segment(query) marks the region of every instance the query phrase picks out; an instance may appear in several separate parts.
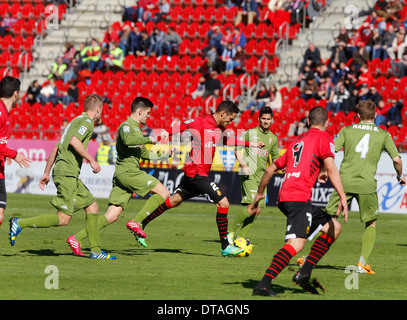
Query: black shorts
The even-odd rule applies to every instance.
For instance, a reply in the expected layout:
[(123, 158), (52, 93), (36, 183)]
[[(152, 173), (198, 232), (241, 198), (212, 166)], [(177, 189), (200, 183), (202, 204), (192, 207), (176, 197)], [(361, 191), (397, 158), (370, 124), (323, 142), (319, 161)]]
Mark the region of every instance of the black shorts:
[(312, 205), (309, 200), (308, 202), (281, 202), (279, 205), (279, 209), (287, 216), (287, 228), (285, 237), (285, 241), (295, 238), (304, 238), (311, 241), (315, 235), (319, 232), (324, 225), (331, 220), (331, 216), (320, 209), (322, 208)]
[(225, 196), (215, 182), (210, 181), (209, 177), (202, 176), (196, 175), (193, 177), (189, 177), (184, 175), (180, 183), (174, 192), (181, 191), (187, 196), (183, 200), (187, 200), (197, 196), (202, 195), (206, 197), (206, 199), (216, 204), (222, 200)]
[(7, 196), (5, 184), (5, 179), (3, 178), (4, 179), (0, 179), (0, 208), (1, 208), (5, 209), (7, 204)]

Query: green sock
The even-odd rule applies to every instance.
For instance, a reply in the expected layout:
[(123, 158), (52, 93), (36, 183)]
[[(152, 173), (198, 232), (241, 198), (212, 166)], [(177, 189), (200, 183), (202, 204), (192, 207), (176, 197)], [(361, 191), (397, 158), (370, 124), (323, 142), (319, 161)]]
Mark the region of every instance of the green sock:
[(367, 261), (374, 247), (376, 236), (376, 227), (370, 226), (366, 228), (362, 237), (362, 244), (360, 261), (364, 266)]
[(42, 215), (30, 218), (24, 218), (19, 220), (18, 223), (19, 224), (21, 228), (42, 228), (57, 227), (59, 224), (59, 216), (55, 214), (45, 214), (43, 215)]
[[(98, 230), (100, 230), (106, 227), (109, 223), (105, 215), (100, 215), (102, 216), (98, 216), (97, 222), (97, 226)], [(87, 238), (88, 238), (88, 233), (87, 235), (86, 229), (82, 229), (82, 230), (78, 232), (75, 236), (75, 239), (81, 243)]]
[(138, 213), (135, 218), (131, 219), (135, 222), (142, 222), (148, 215), (156, 210), (165, 200), (162, 196), (158, 194), (153, 194), (147, 201), (143, 207)]
[(246, 206), (245, 205), (240, 213), (239, 213), (229, 229), (230, 232), (235, 232), (240, 228), (243, 226), (245, 220), (250, 217), (250, 215), (248, 211)]
[(96, 213), (86, 213), (85, 228), (86, 231), (88, 235), (90, 246), (92, 252), (97, 254), (101, 252), (100, 245), (100, 240), (99, 231), (97, 227), (98, 214)]

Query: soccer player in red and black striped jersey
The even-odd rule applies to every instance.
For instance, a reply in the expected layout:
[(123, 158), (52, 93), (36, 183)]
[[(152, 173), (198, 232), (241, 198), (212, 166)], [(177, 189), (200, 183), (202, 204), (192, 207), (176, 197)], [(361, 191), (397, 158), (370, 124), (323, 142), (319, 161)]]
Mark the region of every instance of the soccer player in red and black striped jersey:
[(19, 99), (20, 87), (20, 79), (9, 76), (5, 76), (0, 82), (0, 227), (2, 223), (7, 202), (6, 199), (5, 179), (4, 172), (6, 159), (12, 159), (18, 163), (22, 167), (29, 167), (31, 160), (25, 157), (25, 155), (14, 150), (6, 146), (9, 138), (10, 138), (11, 132), (10, 118), (9, 114), (12, 109), (16, 107)]
[(310, 278), (313, 268), (326, 253), (341, 231), (341, 224), (326, 213), (321, 208), (311, 204), (312, 188), (320, 174), (322, 167), (325, 170), (333, 185), (340, 197), (340, 201), (338, 205), (337, 214), (342, 211), (346, 223), (348, 212), (346, 197), (334, 159), (334, 145), (332, 137), (325, 130), (329, 122), (327, 111), (321, 107), (315, 107), (310, 111), (308, 120), (311, 129), (300, 135), (290, 144), (285, 153), (267, 168), (260, 183), (255, 201), (252, 207), (254, 211), (257, 203), (264, 197), (264, 191), (272, 176), (279, 170), (285, 169), (285, 177), (279, 193), (278, 207), (287, 216), (287, 229), (285, 237), (286, 244), (275, 254), (271, 263), (260, 282), (253, 288), (253, 295), (275, 296), (276, 294), (271, 289), (271, 283), (289, 263), (292, 257), (302, 250), (307, 240), (311, 241), (316, 234), (321, 231), (322, 233), (315, 241), (303, 266), (294, 276), (293, 281), (307, 291), (318, 295), (317, 287), (310, 283)]
[(230, 244), (227, 237), (228, 223), (228, 219), (227, 215), (229, 207), (229, 203), (227, 198), (216, 184), (210, 181), (208, 176), (212, 165), (213, 159), (217, 145), (224, 143), (231, 146), (256, 147), (263, 148), (264, 142), (244, 141), (226, 135), (225, 129), (236, 117), (240, 111), (236, 104), (231, 101), (223, 101), (218, 106), (214, 114), (207, 115), (186, 121), (179, 126), (170, 128), (167, 132), (162, 135), (165, 140), (169, 135), (173, 135), (188, 130), (191, 135), (191, 150), (183, 169), (185, 174), (176, 190), (174, 194), (152, 213), (142, 222), (143, 228), (150, 222), (168, 209), (178, 206), (184, 201), (199, 195), (204, 195), (212, 202), (216, 204), (217, 208), (216, 220), (221, 242), (221, 254), (224, 256), (235, 255), (243, 250)]

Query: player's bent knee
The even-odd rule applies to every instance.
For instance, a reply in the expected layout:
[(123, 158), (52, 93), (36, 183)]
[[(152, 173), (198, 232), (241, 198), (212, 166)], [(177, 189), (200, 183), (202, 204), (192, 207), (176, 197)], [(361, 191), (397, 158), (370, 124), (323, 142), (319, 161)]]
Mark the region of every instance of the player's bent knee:
[(227, 198), (225, 196), (222, 200), (217, 203), (217, 206), (227, 208), (229, 208), (230, 204)]
[(59, 219), (59, 226), (65, 226), (69, 224), (71, 217), (71, 216), (60, 212), (58, 213)]
[(98, 206), (97, 202), (94, 202), (85, 209), (86, 213), (98, 213)]

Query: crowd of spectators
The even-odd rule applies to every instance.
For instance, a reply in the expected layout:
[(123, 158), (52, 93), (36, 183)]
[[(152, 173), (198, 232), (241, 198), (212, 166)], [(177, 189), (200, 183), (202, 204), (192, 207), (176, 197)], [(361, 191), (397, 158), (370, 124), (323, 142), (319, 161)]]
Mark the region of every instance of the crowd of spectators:
[(395, 77), (397, 81), (404, 77), (407, 64), (407, 43), (406, 30), (407, 20), (401, 19), (401, 13), (403, 6), (400, 1), (386, 1), (378, 0), (373, 7), (360, 13), (360, 18), (366, 18), (359, 29), (347, 29), (344, 25), (340, 27), (339, 33), (335, 39), (335, 44), (331, 50), (331, 54), (325, 61), (321, 57), (319, 50), (312, 42), (305, 52), (297, 80), (297, 85), (300, 89), (300, 97), (306, 101), (310, 99), (326, 100), (326, 108), (335, 115), (341, 112), (347, 114), (355, 111), (355, 107), (359, 101), (370, 99), (374, 101), (378, 107), (378, 116), (375, 124), (388, 128), (394, 125), (401, 126), (402, 122), (401, 112), (403, 108), (403, 101), (392, 98), (383, 98), (381, 92), (383, 88), (378, 85), (375, 80), (377, 76), (372, 67), (372, 60), (383, 64), (387, 61), (391, 67), (385, 77)]
[[(373, 7), (358, 14), (365, 20), (359, 29), (347, 29), (344, 25), (340, 29), (329, 57), (322, 58), (320, 50), (313, 43), (309, 44), (299, 71), (297, 85), (300, 90), (300, 97), (306, 101), (312, 99), (325, 101), (326, 108), (335, 115), (340, 112), (348, 114), (354, 111), (358, 102), (367, 99), (375, 101), (378, 107), (376, 124), (387, 127), (397, 125), (401, 126), (403, 102), (395, 99), (384, 99), (381, 94), (382, 88), (377, 85), (375, 80), (377, 76), (370, 67), (374, 59), (383, 62), (389, 61), (389, 72), (386, 76), (400, 78), (406, 77), (407, 57), (406, 20), (402, 19), (401, 11), (403, 7), (399, 0), (389, 1), (378, 0)], [(130, 55), (147, 58), (155, 56), (158, 62), (164, 55), (169, 62), (172, 56), (176, 54), (183, 39), (168, 23), (170, 8), (168, 1), (139, 1), (135, 7), (126, 7), (123, 14), (123, 25), (118, 28), (114, 24), (108, 27), (102, 40), (92, 39), (91, 44), (81, 43), (77, 47), (67, 42), (65, 53), (54, 62), (49, 78), (49, 84), (39, 91), (37, 83), (33, 83), (26, 101), (45, 103), (56, 103), (61, 102), (65, 105), (77, 101), (78, 97), (75, 80), (79, 75), (92, 73), (98, 70), (121, 70), (125, 56)], [(270, 14), (278, 10), (289, 11), (291, 23), (297, 23), (303, 13), (305, 1), (273, 0), (269, 1), (266, 15), (261, 9), (261, 3), (255, 0), (243, 1), (228, 0), (224, 4), (228, 10), (237, 9), (234, 23), (224, 28), (215, 23), (207, 34), (206, 45), (200, 52), (205, 59), (205, 65), (201, 67), (202, 74), (194, 91), (190, 93), (193, 99), (200, 97), (204, 99), (210, 96), (218, 98), (223, 90), (219, 75), (227, 76), (244, 72), (247, 59), (245, 48), (248, 40), (240, 27), (242, 23), (247, 24), (263, 21), (271, 23)], [(246, 109), (254, 113), (265, 105), (271, 106), (275, 111), (281, 110), (283, 102), (280, 91), (275, 84), (260, 83)], [(296, 135), (307, 128), (298, 120), (289, 132)], [(67, 85), (64, 91), (59, 92), (53, 84), (54, 80), (61, 80)], [(153, 21), (156, 27), (149, 32), (142, 26)], [(165, 22), (167, 26), (166, 31), (158, 27), (158, 22)]]
[[(105, 71), (110, 70), (117, 71), (123, 69), (123, 62), (127, 55), (148, 58), (154, 55), (158, 62), (164, 55), (169, 62), (172, 56), (178, 53), (180, 44), (183, 39), (170, 24), (165, 31), (157, 27), (159, 22), (169, 23), (170, 4), (168, 0), (151, 0), (149, 1), (137, 1), (136, 5), (124, 8), (122, 20), (123, 24), (114, 23), (108, 27), (102, 40), (93, 38), (90, 43), (81, 42), (76, 46), (72, 43), (66, 43), (63, 55), (57, 57), (51, 68), (49, 79), (62, 80), (65, 85), (74, 84), (78, 76), (91, 74), (98, 70)], [(261, 2), (255, 0), (245, 1), (225, 1), (224, 5), (228, 10), (237, 9), (239, 13), (233, 25), (226, 27), (223, 31), (217, 23), (207, 32), (206, 46), (199, 52), (205, 60), (201, 68), (203, 76), (192, 96), (205, 98), (211, 95), (217, 98), (223, 85), (217, 78), (220, 73), (225, 76), (244, 73), (247, 56), (244, 50), (248, 40), (239, 27), (242, 23), (246, 24), (260, 21)], [(67, 94), (69, 98), (64, 99), (63, 103), (70, 101), (78, 102), (76, 95), (71, 95), (67, 90), (58, 93), (55, 89), (50, 98), (46, 98), (42, 95), (36, 98), (36, 102), (45, 103), (49, 102), (56, 103), (62, 102), (62, 98)], [(270, 1), (268, 7), (270, 12), (283, 9), (289, 11), (299, 1)], [(148, 22), (154, 22), (155, 26), (150, 33), (145, 27)], [(273, 97), (280, 95), (268, 90), (271, 97), (269, 103), (273, 102)], [(281, 108), (281, 102), (274, 102), (277, 108)], [(267, 14), (264, 19), (266, 22)]]

